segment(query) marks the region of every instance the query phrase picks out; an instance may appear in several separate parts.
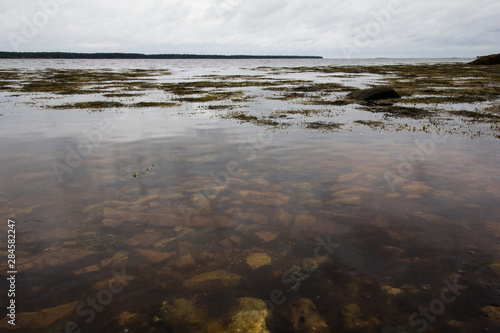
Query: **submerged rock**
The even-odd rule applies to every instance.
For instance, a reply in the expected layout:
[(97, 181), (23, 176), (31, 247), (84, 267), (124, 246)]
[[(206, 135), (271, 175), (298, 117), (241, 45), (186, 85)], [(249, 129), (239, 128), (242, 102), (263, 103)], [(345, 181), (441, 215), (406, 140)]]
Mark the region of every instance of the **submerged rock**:
[(183, 282), (184, 286), (190, 289), (201, 289), (224, 288), (231, 288), (239, 285), (242, 279), (240, 275), (235, 274), (225, 270), (218, 270), (197, 275)]
[(236, 299), (235, 305), (226, 313), (217, 317), (210, 315), (213, 305), (205, 303), (200, 303), (197, 298), (185, 299), (177, 299), (164, 302), (162, 309), (162, 320), (169, 324), (173, 328), (175, 332), (192, 332), (215, 333), (221, 332), (242, 333), (269, 333), (266, 323), (271, 319), (271, 314), (268, 307), (262, 300), (246, 297)]
[(0, 328), (8, 330), (35, 330), (42, 329), (47, 327), (56, 321), (65, 318), (71, 317), (74, 313), (76, 307), (80, 302), (75, 302), (66, 304), (55, 307), (45, 309), (38, 312), (25, 312), (16, 314), (16, 325), (14, 326), (8, 323), (9, 317), (4, 317), (0, 322)]
[(354, 172), (356, 173), (352, 173), (342, 174), (342, 175), (338, 177), (338, 181), (341, 182), (349, 182), (355, 179), (362, 174), (359, 172)]
[(361, 330), (364, 332), (375, 332), (375, 327), (380, 325), (380, 321), (374, 317), (367, 318), (362, 314), (360, 309), (357, 304), (351, 304), (344, 307), (342, 311), (342, 317), (344, 328), (349, 331), (354, 330)]
[(259, 231), (261, 232), (256, 232), (255, 235), (265, 242), (269, 242), (272, 241), (277, 238), (278, 234), (266, 231)]
[(330, 329), (318, 311), (315, 304), (310, 300), (305, 298), (301, 298), (288, 302), (285, 309), (287, 318), (289, 318), (293, 326), (293, 332), (309, 332), (330, 333)]
[(384, 86), (379, 86), (381, 87), (376, 87), (368, 89), (354, 91), (348, 94), (347, 97), (355, 100), (368, 102), (376, 100), (395, 98), (402, 98), (392, 87)]
[(99, 264), (99, 267), (104, 268), (110, 265), (117, 266), (125, 266), (128, 261), (129, 252), (127, 251), (119, 251), (113, 255), (113, 257), (106, 259), (102, 260)]
[(404, 294), (404, 290), (400, 289), (401, 288), (396, 288), (389, 286), (382, 286), (381, 289), (383, 291), (387, 294), (393, 296), (397, 296), (403, 294)]
[(269, 333), (266, 323), (269, 319), (271, 315), (268, 307), (262, 300), (246, 297), (237, 299), (238, 305), (235, 311), (237, 312), (232, 317), (231, 322), (226, 329), (225, 332), (244, 333)]
[(251, 253), (246, 259), (247, 264), (254, 270), (262, 266), (268, 265), (271, 264), (272, 260), (270, 256), (268, 254), (264, 253)]
[(188, 269), (196, 267), (196, 263), (194, 259), (190, 253), (188, 253), (176, 259), (175, 263), (177, 268), (182, 269)]
[(262, 214), (252, 213), (238, 212), (236, 216), (237, 219), (246, 220), (256, 223), (261, 224), (267, 224), (268, 222), (268, 218), (267, 216)]
[(146, 261), (152, 264), (156, 264), (161, 262), (167, 260), (172, 257), (171, 253), (154, 250), (140, 249), (136, 249), (135, 252), (146, 259)]
[(266, 191), (262, 192), (246, 190), (239, 190), (235, 192), (240, 196), (244, 198), (249, 202), (260, 204), (268, 206), (280, 206), (286, 204), (290, 197), (278, 192), (270, 192)]
[(498, 321), (500, 321), (500, 307), (490, 306), (484, 306), (481, 310), (482, 313), (491, 320)]
[(82, 260), (96, 253), (96, 252), (88, 250), (76, 249), (65, 248), (64, 250), (58, 250), (56, 249), (45, 252), (34, 260), (32, 262), (36, 268), (43, 269), (49, 267), (53, 267), (67, 264), (71, 262)]
[(72, 230), (60, 228), (52, 228), (54, 229), (45, 230), (41, 231), (39, 238), (41, 240), (48, 240), (55, 239), (59, 240), (66, 239), (73, 239), (77, 237), (77, 232), (76, 230)]
[(310, 215), (306, 212), (302, 212), (297, 215), (295, 219), (295, 226), (301, 228), (305, 228), (314, 227), (316, 224), (316, 217)]

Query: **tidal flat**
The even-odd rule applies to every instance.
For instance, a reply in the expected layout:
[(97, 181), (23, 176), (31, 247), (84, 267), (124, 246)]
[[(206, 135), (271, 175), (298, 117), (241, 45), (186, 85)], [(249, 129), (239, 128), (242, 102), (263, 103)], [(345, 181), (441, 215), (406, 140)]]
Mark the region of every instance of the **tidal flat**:
[[(1, 235), (7, 235), (7, 218), (16, 221), (16, 329), (25, 332), (62, 332), (69, 327), (87, 332), (374, 332), (387, 333), (500, 331), (500, 66), (472, 66), (463, 61), (374, 61), (370, 64), (312, 60), (284, 60), (82, 61), (29, 60), (0, 61), (0, 197)], [(398, 91), (400, 98), (363, 102), (351, 98), (350, 92), (386, 85)], [(1, 248), (0, 272), (6, 279), (8, 251)], [(7, 306), (5, 287), (1, 287), (0, 306)], [(0, 329), (11, 329), (7, 316), (0, 321)]]

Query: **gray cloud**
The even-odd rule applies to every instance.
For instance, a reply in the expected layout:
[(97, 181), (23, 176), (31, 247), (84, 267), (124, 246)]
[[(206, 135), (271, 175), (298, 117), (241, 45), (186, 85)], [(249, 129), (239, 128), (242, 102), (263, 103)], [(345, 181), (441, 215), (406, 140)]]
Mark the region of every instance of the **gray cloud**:
[(79, 0), (26, 0), (20, 1), (0, 0), (0, 50), (40, 51), (106, 52), (262, 54), (289, 54), (322, 55), (326, 57), (445, 57), (449, 56), (466, 57), (499, 52), (498, 42), (500, 3), (496, 0), (415, 1), (403, 0), (354, 0), (350, 1), (324, 0), (153, 0), (146, 1), (118, 0), (87, 1)]

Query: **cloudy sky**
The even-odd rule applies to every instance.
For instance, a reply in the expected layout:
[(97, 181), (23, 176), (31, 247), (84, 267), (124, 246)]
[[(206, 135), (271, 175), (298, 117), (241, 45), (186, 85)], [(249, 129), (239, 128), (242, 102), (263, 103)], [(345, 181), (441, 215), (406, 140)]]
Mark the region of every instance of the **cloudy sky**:
[(238, 54), (320, 55), (327, 58), (358, 57), (469, 57), (500, 52), (500, 0), (492, 0), (250, 0), (5, 0), (0, 0), (0, 51), (126, 52), (153, 53)]

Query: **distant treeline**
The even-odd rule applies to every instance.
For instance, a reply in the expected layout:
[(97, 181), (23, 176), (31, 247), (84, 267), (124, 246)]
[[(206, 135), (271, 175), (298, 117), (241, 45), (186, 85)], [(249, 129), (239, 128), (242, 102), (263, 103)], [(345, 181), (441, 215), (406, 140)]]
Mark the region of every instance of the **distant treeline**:
[(207, 55), (185, 54), (151, 54), (129, 53), (82, 53), (60, 52), (0, 52), (0, 58), (9, 59), (25, 59), (29, 58), (36, 59), (323, 59), (319, 56), (298, 56), (264, 55)]

